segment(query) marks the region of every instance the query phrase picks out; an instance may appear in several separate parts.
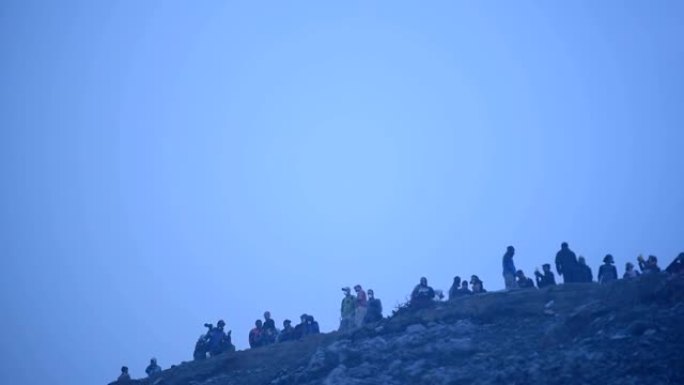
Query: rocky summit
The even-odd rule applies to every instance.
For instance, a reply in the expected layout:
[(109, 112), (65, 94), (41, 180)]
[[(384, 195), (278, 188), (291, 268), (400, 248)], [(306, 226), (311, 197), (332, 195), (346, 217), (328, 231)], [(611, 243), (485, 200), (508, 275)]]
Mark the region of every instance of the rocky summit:
[(157, 379), (131, 380), (129, 384), (184, 385), (304, 385), (447, 384), (684, 384), (684, 278), (657, 274), (630, 280), (620, 280), (607, 285), (591, 284), (566, 284), (539, 290), (519, 290), (488, 293), (464, 297), (448, 302), (437, 302), (434, 307), (417, 311), (402, 309), (380, 323), (345, 334), (335, 332), (256, 349), (230, 353), (200, 362), (187, 362), (166, 370)]

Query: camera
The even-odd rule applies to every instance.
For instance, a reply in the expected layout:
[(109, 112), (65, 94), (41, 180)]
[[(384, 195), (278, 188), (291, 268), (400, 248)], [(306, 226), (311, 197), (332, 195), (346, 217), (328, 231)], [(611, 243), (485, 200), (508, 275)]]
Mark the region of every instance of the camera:
[(214, 327), (213, 324), (209, 323), (205, 323), (204, 326), (205, 327), (209, 329), (210, 332)]

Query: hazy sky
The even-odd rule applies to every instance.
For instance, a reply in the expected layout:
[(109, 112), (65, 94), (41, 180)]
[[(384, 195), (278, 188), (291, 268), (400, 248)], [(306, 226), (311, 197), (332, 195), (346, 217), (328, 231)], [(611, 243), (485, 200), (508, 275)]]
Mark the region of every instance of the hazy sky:
[(164, 368), (190, 358), (203, 324), (224, 318), (238, 348), (246, 348), (249, 328), (268, 308), (278, 323), (306, 312), (316, 316), (325, 332), (337, 327), (342, 286), (361, 284), (374, 289), (388, 312), (406, 297), (422, 275), (435, 287), (447, 290), (454, 275), (479, 274), (488, 289), (502, 289), (501, 257), (509, 243), (517, 247), (516, 264), (530, 273), (535, 267), (551, 260), (564, 240), (596, 269), (605, 252), (613, 253), (621, 275), (625, 261), (652, 252), (665, 264), (684, 249), (684, 39), (684, 1), (438, 1), (422, 2), (314, 1), (310, 2), (146, 1), (53, 1), (3, 0), (0, 4), (0, 302), (0, 377), (4, 384), (92, 385), (114, 380), (124, 363), (139, 377), (153, 355)]

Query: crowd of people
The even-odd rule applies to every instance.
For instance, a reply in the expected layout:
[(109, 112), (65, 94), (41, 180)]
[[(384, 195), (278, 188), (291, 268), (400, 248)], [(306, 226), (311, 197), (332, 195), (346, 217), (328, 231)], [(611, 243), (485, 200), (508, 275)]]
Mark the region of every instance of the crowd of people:
[[(375, 297), (372, 289), (365, 291), (358, 283), (354, 288), (354, 295), (349, 287), (342, 287), (343, 297), (341, 303), (339, 332), (348, 332), (379, 321), (383, 319), (383, 310), (381, 301)], [(584, 257), (576, 255), (564, 241), (555, 258), (556, 273), (563, 278), (563, 283), (576, 283), (597, 282), (605, 285), (620, 278), (612, 254), (607, 254), (603, 259), (603, 264), (599, 267), (596, 281), (594, 281), (593, 274)], [(250, 348), (257, 348), (276, 343), (297, 340), (307, 336), (321, 333), (319, 326), (312, 315), (304, 314), (300, 315), (300, 323), (293, 327), (290, 319), (284, 319), (282, 329), (278, 329), (269, 311), (265, 311), (263, 320), (259, 319), (255, 321), (255, 326), (249, 333)], [(542, 270), (536, 269), (534, 273), (534, 280), (526, 275), (522, 270), (516, 269), (514, 259), (516, 249), (512, 246), (508, 246), (502, 258), (503, 276), (506, 290), (543, 288), (556, 285), (556, 277), (548, 263), (542, 265)], [(231, 331), (225, 332), (225, 321), (219, 320), (215, 328), (212, 324), (203, 324), (209, 330), (200, 336), (196, 343), (193, 356), (195, 360), (203, 360), (227, 352), (236, 351), (231, 339)], [(411, 293), (409, 304), (411, 308), (418, 309), (428, 307), (443, 297), (442, 293), (428, 285), (427, 278), (422, 277)], [(477, 275), (472, 275), (469, 281), (458, 276), (454, 277), (448, 296), (449, 301), (467, 295), (486, 293), (483, 282)], [(636, 259), (639, 271), (631, 261), (626, 263), (622, 279), (633, 279), (643, 275), (661, 273), (657, 257), (652, 255), (647, 258), (640, 255)], [(673, 275), (684, 274), (684, 253), (680, 253), (664, 271)], [(146, 369), (148, 377), (153, 378), (163, 371), (154, 357)], [(118, 381), (124, 383), (131, 380), (128, 367), (123, 366)]]

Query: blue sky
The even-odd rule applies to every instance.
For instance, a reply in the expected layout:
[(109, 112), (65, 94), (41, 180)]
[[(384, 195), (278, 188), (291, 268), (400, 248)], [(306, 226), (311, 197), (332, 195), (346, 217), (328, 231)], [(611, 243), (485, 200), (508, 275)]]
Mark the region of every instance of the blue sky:
[(114, 379), (123, 363), (138, 377), (152, 355), (165, 367), (189, 359), (203, 323), (225, 319), (239, 349), (246, 347), (248, 329), (268, 309), (278, 324), (306, 312), (316, 316), (325, 332), (337, 327), (341, 287), (358, 284), (374, 289), (388, 311), (404, 299), (422, 275), (436, 288), (448, 289), (454, 275), (478, 274), (490, 290), (502, 289), (500, 258), (508, 244), (517, 246), (516, 264), (528, 272), (551, 260), (564, 240), (596, 269), (605, 252), (614, 254), (619, 270), (640, 253), (656, 254), (665, 264), (684, 249), (684, 159), (681, 154), (684, 143), (684, 3), (676, 1), (539, 1), (331, 2), (5, 1), (0, 6), (0, 225), (1, 377), (6, 384), (97, 384)]

